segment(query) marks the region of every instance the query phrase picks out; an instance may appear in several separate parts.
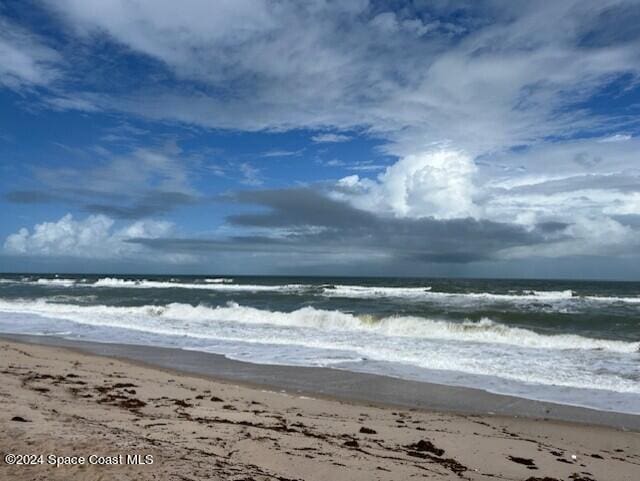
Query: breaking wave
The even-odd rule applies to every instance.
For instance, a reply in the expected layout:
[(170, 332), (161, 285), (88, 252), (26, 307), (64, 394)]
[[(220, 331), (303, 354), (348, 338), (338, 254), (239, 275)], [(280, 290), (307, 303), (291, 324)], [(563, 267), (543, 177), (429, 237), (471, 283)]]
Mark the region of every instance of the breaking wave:
[(268, 285), (246, 284), (234, 284), (233, 280), (223, 279), (205, 279), (205, 283), (192, 283), (174, 282), (143, 280), (131, 280), (115, 278), (101, 278), (91, 284), (84, 284), (91, 287), (129, 288), (148, 289), (152, 288), (161, 289), (175, 288), (186, 289), (193, 289), (221, 291), (236, 291), (263, 292), (294, 291), (305, 287), (298, 285)]
[(81, 305), (47, 302), (44, 298), (33, 301), (0, 301), (0, 312), (30, 314), (88, 324), (154, 331), (157, 327), (162, 327), (162, 333), (188, 335), (189, 328), (196, 324), (200, 332), (205, 334), (218, 323), (256, 324), (339, 332), (366, 332), (391, 338), (429, 339), (492, 344), (504, 344), (523, 348), (561, 350), (597, 350), (621, 353), (634, 353), (640, 349), (640, 342), (630, 342), (592, 338), (571, 334), (546, 335), (524, 328), (510, 326), (487, 319), (476, 321), (455, 322), (411, 316), (395, 316), (378, 318), (366, 315), (356, 315), (335, 310), (323, 310), (308, 306), (291, 312), (273, 311), (238, 305), (232, 302), (222, 306), (213, 307), (201, 304), (196, 306), (180, 303), (173, 303), (165, 306), (153, 305), (126, 307), (99, 305)]

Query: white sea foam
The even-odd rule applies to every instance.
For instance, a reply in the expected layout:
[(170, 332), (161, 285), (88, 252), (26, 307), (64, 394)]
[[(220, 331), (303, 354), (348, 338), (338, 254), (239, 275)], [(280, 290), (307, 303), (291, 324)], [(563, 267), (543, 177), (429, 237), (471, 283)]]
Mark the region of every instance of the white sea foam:
[(274, 292), (281, 292), (286, 291), (293, 292), (297, 290), (303, 289), (307, 286), (299, 285), (268, 285), (246, 284), (237, 284), (223, 280), (215, 280), (220, 282), (194, 283), (170, 282), (163, 281), (139, 280), (132, 280), (116, 278), (101, 278), (92, 284), (88, 284), (89, 287), (127, 288), (148, 289), (152, 288), (161, 289), (177, 288), (186, 289), (223, 291)]
[(507, 294), (484, 292), (448, 292), (432, 291), (432, 287), (372, 287), (348, 285), (336, 285), (329, 287), (323, 287), (322, 294), (327, 297), (366, 298), (393, 297), (429, 301), (457, 301), (500, 302), (527, 303), (550, 303), (571, 301), (578, 302), (590, 301), (602, 303), (640, 303), (640, 296), (634, 297), (578, 295), (572, 290), (551, 291), (525, 290), (520, 293), (511, 293)]
[(521, 301), (528, 302), (533, 301), (538, 302), (543, 300), (548, 301), (565, 300), (573, 298), (574, 294), (572, 290), (554, 291), (537, 291), (529, 290), (519, 294), (501, 294), (482, 292), (434, 292), (431, 287), (371, 287), (351, 285), (337, 285), (323, 288), (322, 295), (330, 297), (361, 298), (394, 297), (413, 299), (433, 300), (462, 299), (496, 301)]
[(150, 305), (137, 307), (125, 307), (100, 305), (82, 306), (73, 304), (51, 303), (44, 299), (33, 301), (0, 301), (0, 311), (28, 313), (77, 321), (91, 320), (124, 320), (130, 328), (137, 322), (152, 319), (186, 323), (198, 322), (201, 327), (219, 322), (231, 322), (245, 324), (267, 324), (276, 326), (305, 328), (325, 331), (364, 331), (388, 337), (403, 337), (415, 339), (437, 339), (461, 342), (470, 342), (492, 344), (503, 344), (526, 348), (561, 350), (565, 349), (582, 350), (599, 350), (622, 353), (632, 353), (640, 350), (640, 342), (635, 342), (590, 338), (573, 334), (544, 335), (527, 329), (505, 325), (491, 320), (456, 322), (409, 316), (396, 316), (377, 319), (371, 316), (362, 315), (358, 316), (336, 310), (325, 310), (306, 307), (290, 312), (269, 311), (230, 303), (224, 306), (211, 307), (204, 305), (193, 306), (189, 304), (173, 303), (163, 306)]
[(419, 287), (392, 287), (376, 286), (340, 285), (322, 286), (322, 295), (329, 297), (362, 298), (395, 297), (404, 298), (419, 298), (424, 297), (431, 290), (431, 286)]
[(342, 359), (346, 362), (376, 362), (391, 363), (399, 370), (414, 368), (462, 373), (466, 375), (493, 376), (497, 378), (532, 384), (606, 390), (623, 393), (640, 394), (640, 384), (634, 379), (640, 343), (590, 338), (577, 335), (548, 335), (483, 319), (478, 322), (454, 322), (410, 316), (381, 318), (307, 307), (290, 312), (271, 311), (230, 303), (216, 307), (178, 303), (132, 307), (54, 303), (46, 299), (9, 301), (0, 299), (0, 329), (7, 331), (17, 328), (21, 332), (50, 333), (62, 330), (100, 339), (119, 342), (156, 342), (162, 345), (171, 337), (171, 344), (193, 349), (221, 352), (241, 353), (245, 360), (310, 365), (317, 365), (318, 359)]
[(613, 297), (607, 296), (585, 296), (584, 299), (591, 301), (607, 303), (630, 303), (635, 304), (640, 303), (640, 297), (619, 297), (611, 296)]
[(551, 291), (543, 291), (531, 290), (529, 291), (524, 291), (524, 295), (531, 295), (538, 298), (545, 299), (569, 299), (575, 296), (573, 290)]
[(72, 286), (76, 284), (76, 280), (72, 279), (68, 279), (56, 278), (52, 279), (46, 278), (40, 278), (35, 281), (36, 284), (41, 285), (53, 286), (66, 287)]

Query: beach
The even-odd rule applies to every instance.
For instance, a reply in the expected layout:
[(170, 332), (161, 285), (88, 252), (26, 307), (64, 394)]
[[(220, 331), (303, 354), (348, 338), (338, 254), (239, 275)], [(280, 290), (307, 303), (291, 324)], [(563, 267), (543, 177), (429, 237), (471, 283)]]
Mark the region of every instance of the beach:
[(92, 0), (0, 1), (0, 99), (4, 120), (0, 129), (0, 481), (408, 481), (412, 480), (523, 481), (640, 481), (640, 0), (516, 2), (484, 1), (261, 0), (243, 1)]
[[(0, 342), (0, 426), (1, 455), (35, 455), (21, 460), (35, 465), (0, 465), (0, 479), (22, 480), (116, 479), (120, 480), (279, 479), (321, 480), (332, 479), (426, 479), (591, 480), (636, 480), (640, 464), (639, 417), (529, 401), (516, 402), (506, 397), (484, 398), (473, 390), (466, 390), (466, 404), (446, 389), (426, 398), (425, 404), (442, 402), (435, 407), (419, 406), (406, 396), (375, 396), (355, 386), (360, 398), (349, 397), (349, 383), (366, 374), (348, 373), (325, 384), (320, 376), (288, 367), (310, 381), (298, 385), (294, 374), (284, 377), (283, 367), (260, 365), (262, 378), (237, 364), (235, 382), (229, 364), (215, 376), (194, 368), (193, 352), (103, 344), (105, 351), (98, 357), (99, 347), (61, 341), (62, 347), (5, 339)], [(211, 364), (222, 357), (196, 352)], [(494, 404), (498, 412), (488, 413), (486, 403)], [(450, 396), (452, 409), (446, 409), (446, 396)], [(477, 394), (478, 400), (475, 412), (470, 409)], [(426, 392), (430, 385), (418, 382)], [(359, 378), (371, 384), (372, 378)], [(387, 389), (399, 389), (391, 383)], [(335, 389), (342, 384), (342, 394)]]

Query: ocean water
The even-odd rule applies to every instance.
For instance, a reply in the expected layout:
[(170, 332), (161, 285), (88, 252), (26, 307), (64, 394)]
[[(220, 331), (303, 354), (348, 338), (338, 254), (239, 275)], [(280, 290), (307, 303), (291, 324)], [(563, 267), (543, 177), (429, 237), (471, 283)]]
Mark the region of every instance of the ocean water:
[(259, 363), (318, 366), (384, 374), (414, 380), (479, 388), (499, 393), (640, 415), (640, 283), (587, 282), (569, 281), (272, 277), (126, 276), (72, 276), (0, 275), (0, 332), (55, 335), (73, 339), (176, 347), (224, 354), (235, 359)]

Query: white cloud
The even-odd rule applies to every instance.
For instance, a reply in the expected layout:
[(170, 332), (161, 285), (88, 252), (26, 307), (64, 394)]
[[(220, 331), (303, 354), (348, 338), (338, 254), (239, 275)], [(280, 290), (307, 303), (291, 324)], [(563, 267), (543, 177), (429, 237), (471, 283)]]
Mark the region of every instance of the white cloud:
[(316, 143), (334, 143), (345, 142), (351, 139), (351, 137), (343, 134), (327, 133), (319, 134), (312, 136), (312, 141)]
[(249, 163), (245, 162), (238, 166), (240, 171), (242, 175), (240, 182), (245, 185), (254, 187), (262, 185), (264, 182), (261, 176), (261, 171)]
[(616, 134), (600, 139), (600, 142), (616, 142), (629, 140), (633, 137), (632, 136), (627, 134)]
[(413, 34), (419, 37), (439, 28), (443, 28), (447, 30), (453, 27), (453, 25), (447, 24), (443, 24), (438, 21), (428, 23), (424, 23), (421, 19), (417, 18), (407, 19), (402, 20), (393, 12), (384, 12), (375, 16), (369, 23), (373, 27), (387, 34), (393, 34), (401, 32)]
[(640, 237), (634, 229), (610, 218), (601, 216), (595, 217), (588, 217), (578, 216), (573, 218), (573, 223), (563, 231), (560, 239), (556, 242), (541, 244), (536, 246), (518, 247), (504, 250), (502, 254), (506, 259), (523, 258), (538, 256), (557, 258), (571, 256), (615, 256), (636, 255), (640, 246)]
[[(603, 143), (592, 139), (545, 145), (519, 153), (501, 154), (477, 165), (466, 154), (448, 149), (438, 149), (424, 155), (403, 157), (375, 179), (362, 178), (357, 175), (345, 177), (336, 182), (332, 195), (365, 210), (401, 217), (432, 217), (440, 219), (471, 216), (479, 219), (518, 224), (527, 229), (535, 229), (540, 223), (555, 222), (559, 226), (557, 231), (548, 233), (558, 239), (535, 247), (528, 246), (503, 252), (508, 259), (538, 255), (552, 257), (575, 255), (623, 255), (638, 251), (640, 235), (636, 226), (627, 225), (617, 219), (625, 216), (640, 217), (640, 168), (631, 166), (637, 163), (639, 142), (634, 139), (625, 142)], [(523, 164), (530, 167), (520, 169)]]
[[(433, 142), (447, 141), (473, 156), (517, 145), (542, 142), (549, 136), (563, 137), (587, 129), (613, 129), (625, 119), (591, 115), (587, 110), (566, 108), (586, 98), (625, 72), (636, 78), (640, 71), (638, 39), (603, 42), (590, 49), (580, 44), (585, 36), (598, 25), (602, 14), (625, 21), (625, 4), (618, 1), (597, 2), (567, 1), (534, 6), (518, 3), (506, 7), (478, 1), (458, 8), (464, 11), (453, 24), (437, 20), (426, 24), (421, 18), (451, 18), (453, 6), (444, 1), (425, 6), (422, 17), (407, 9), (396, 12), (378, 12), (366, 2), (298, 2), (238, 1), (206, 2), (138, 1), (133, 4), (125, 0), (59, 0), (47, 2), (78, 35), (105, 35), (137, 52), (157, 59), (179, 78), (207, 86), (198, 92), (192, 85), (154, 86), (127, 96), (93, 92), (75, 92), (76, 103), (131, 112), (155, 119), (171, 119), (213, 127), (245, 130), (334, 129), (339, 130), (362, 129), (389, 141), (388, 151), (401, 156), (421, 154)], [(615, 32), (605, 31), (605, 36), (615, 38)]]
[(52, 97), (43, 99), (45, 103), (54, 110), (75, 110), (87, 112), (96, 112), (101, 110), (100, 108), (88, 99), (84, 98), (67, 96), (60, 96), (58, 97)]
[(475, 188), (473, 184), (473, 176), (476, 171), (476, 166), (470, 157), (461, 152), (449, 150), (439, 149), (420, 155), (410, 155), (402, 158), (379, 175), (376, 180), (361, 179), (356, 175), (343, 178), (337, 183), (341, 190), (333, 195), (347, 200), (357, 207), (376, 212), (387, 212), (399, 217), (433, 217), (439, 219), (474, 216), (476, 211), (473, 199)]
[(157, 238), (172, 234), (173, 226), (170, 222), (148, 220), (136, 222), (116, 229), (114, 220), (103, 215), (91, 215), (82, 220), (76, 220), (70, 213), (54, 222), (45, 222), (35, 225), (32, 230), (23, 227), (16, 233), (9, 235), (4, 242), (4, 252), (13, 255), (59, 257), (87, 259), (134, 259), (145, 258), (149, 260), (160, 258), (165, 261), (175, 261), (184, 262), (190, 260), (185, 256), (159, 256), (138, 244), (126, 241), (138, 238)]
[(16, 89), (24, 87), (46, 85), (58, 78), (61, 72), (58, 65), (62, 57), (54, 50), (43, 44), (41, 40), (29, 32), (13, 25), (0, 17), (0, 66), (0, 85)]
[(283, 157), (298, 156), (305, 150), (303, 149), (293, 151), (289, 150), (273, 150), (267, 151), (261, 154), (261, 156), (266, 158)]
[[(101, 152), (108, 159), (98, 159), (88, 166), (73, 167), (69, 165), (60, 168), (40, 167), (34, 169), (35, 177), (50, 188), (59, 189), (77, 189), (79, 185), (84, 189), (107, 194), (120, 194), (128, 196), (134, 196), (151, 189), (189, 194), (193, 194), (194, 190), (190, 185), (188, 163), (177, 146), (170, 144), (161, 149), (146, 148), (136, 148), (125, 154), (113, 154), (107, 150)], [(87, 151), (78, 151), (77, 155), (87, 155)]]

